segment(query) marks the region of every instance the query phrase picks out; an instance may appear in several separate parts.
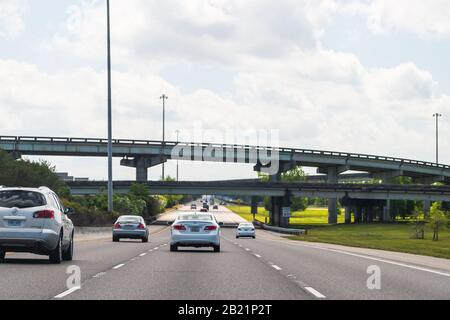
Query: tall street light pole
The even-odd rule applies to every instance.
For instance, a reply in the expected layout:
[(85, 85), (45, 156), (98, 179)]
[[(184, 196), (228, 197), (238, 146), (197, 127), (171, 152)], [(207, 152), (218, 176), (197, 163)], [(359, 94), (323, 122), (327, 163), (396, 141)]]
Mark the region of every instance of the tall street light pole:
[[(162, 155), (160, 156), (164, 156), (163, 155), (165, 144), (165, 103), (168, 98), (168, 96), (164, 94), (159, 98), (163, 100), (163, 123), (162, 142)], [(165, 176), (165, 164), (163, 161), (162, 168), (162, 179), (164, 182)]]
[(436, 113), (432, 116), (436, 118), (436, 164), (440, 163), (439, 162), (439, 132), (438, 134), (439, 126), (439, 118), (442, 117), (442, 114)]
[[(177, 160), (176, 167), (176, 180), (178, 183), (179, 179), (179, 160)], [(179, 140), (179, 136), (180, 130), (176, 130), (177, 139), (176, 141), (178, 145)]]
[(108, 148), (107, 146), (108, 152), (108, 212), (111, 213), (113, 212), (113, 193), (112, 170), (112, 108), (111, 85), (111, 50), (110, 27), (110, 2), (111, 1), (107, 0), (107, 57), (108, 89)]

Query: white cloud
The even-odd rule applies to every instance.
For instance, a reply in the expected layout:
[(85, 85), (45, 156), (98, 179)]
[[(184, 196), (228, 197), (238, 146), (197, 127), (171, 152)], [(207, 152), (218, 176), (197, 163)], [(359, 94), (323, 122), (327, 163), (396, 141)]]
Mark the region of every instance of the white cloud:
[[(171, 59), (200, 61), (207, 63), (235, 64), (242, 56), (262, 56), (274, 58), (280, 58), (296, 48), (313, 49), (317, 47), (317, 37), (316, 30), (325, 19), (321, 13), (320, 2), (287, 0), (278, 2), (268, 0), (234, 1), (212, 0), (178, 1), (174, 0), (164, 1), (133, 0), (125, 2), (114, 2), (111, 9), (113, 47), (114, 57), (116, 62), (129, 64), (134, 59), (171, 61)], [(84, 58), (103, 59), (104, 54), (105, 24), (105, 9), (102, 3), (96, 1), (70, 8), (67, 27), (56, 34), (50, 44), (53, 49), (80, 56)]]
[[(281, 144), (297, 147), (370, 153), (432, 160), (433, 112), (450, 113), (450, 97), (437, 93), (437, 84), (431, 73), (408, 61), (392, 68), (368, 69), (353, 54), (322, 48), (320, 41), (324, 29), (334, 14), (343, 10), (369, 16), (376, 6), (362, 3), (345, 6), (339, 1), (189, 1), (155, 1), (134, 0), (113, 2), (113, 86), (114, 136), (122, 138), (159, 139), (161, 135), (161, 105), (158, 98), (163, 91), (170, 96), (167, 106), (167, 136), (174, 138), (174, 130), (179, 129), (185, 133), (195, 125), (225, 131), (232, 129), (280, 129)], [(32, 135), (87, 136), (105, 137), (106, 133), (106, 76), (103, 70), (83, 68), (46, 72), (32, 64), (0, 59), (0, 112), (9, 116), (0, 118), (3, 133)], [(105, 9), (102, 2), (93, 1), (69, 8), (66, 27), (58, 31), (49, 43), (55, 54), (76, 56), (83, 62), (104, 61), (105, 43)], [(201, 64), (210, 66), (210, 77), (215, 77), (218, 66), (227, 68), (233, 81), (226, 93), (219, 93), (199, 85), (189, 90), (163, 79), (163, 66), (183, 66)], [(450, 158), (450, 142), (442, 141), (442, 155)], [(197, 169), (190, 177), (207, 178)], [(105, 173), (97, 174), (90, 168), (91, 177), (103, 178)], [(133, 174), (131, 169), (123, 169), (130, 179)], [(450, 129), (443, 127), (443, 135), (450, 135)]]
[(450, 7), (447, 0), (429, 0), (425, 1), (421, 0), (372, 0), (368, 1), (338, 1), (338, 10), (342, 13), (348, 13), (361, 15), (366, 17), (368, 29), (377, 34), (386, 34), (394, 31), (404, 31), (416, 34), (423, 37), (429, 36), (446, 37), (450, 37)]
[(0, 0), (0, 38), (12, 39), (19, 35), (25, 28), (24, 16), (27, 10), (28, 6), (28, 0)]

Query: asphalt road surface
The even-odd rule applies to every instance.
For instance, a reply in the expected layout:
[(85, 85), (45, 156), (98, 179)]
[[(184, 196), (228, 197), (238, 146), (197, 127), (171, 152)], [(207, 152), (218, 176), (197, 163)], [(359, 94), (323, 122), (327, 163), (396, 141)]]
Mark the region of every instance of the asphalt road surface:
[[(236, 239), (234, 229), (222, 229), (222, 252), (216, 254), (210, 249), (181, 248), (179, 252), (169, 252), (170, 230), (165, 226), (151, 226), (150, 243), (123, 240), (119, 243), (113, 243), (109, 237), (85, 239), (76, 242), (75, 260), (71, 262), (65, 262), (60, 265), (51, 265), (46, 258), (28, 254), (8, 254), (5, 263), (0, 265), (0, 299), (147, 299), (170, 300), (222, 299), (231, 300), (249, 299), (262, 300), (292, 299), (296, 300), (313, 299), (450, 299), (450, 260), (418, 257), (419, 264), (393, 258), (381, 258), (356, 249), (316, 245), (288, 240), (269, 232), (257, 230), (257, 239)], [(68, 277), (67, 268), (74, 265), (81, 269), (81, 288), (68, 290), (66, 283)], [(368, 289), (367, 281), (374, 267), (380, 271), (380, 289)], [(232, 214), (221, 206), (218, 215), (225, 214), (229, 220)]]

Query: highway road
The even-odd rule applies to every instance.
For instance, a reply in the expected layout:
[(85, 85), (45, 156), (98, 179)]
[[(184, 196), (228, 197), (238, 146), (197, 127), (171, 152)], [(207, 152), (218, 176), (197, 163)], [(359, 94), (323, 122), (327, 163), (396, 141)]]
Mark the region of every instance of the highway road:
[[(214, 299), (237, 300), (245, 299), (264, 300), (292, 299), (297, 300), (320, 299), (450, 299), (450, 260), (421, 257), (406, 259), (398, 259), (399, 255), (377, 255), (358, 249), (291, 241), (273, 233), (257, 230), (257, 239), (235, 239), (234, 229), (222, 228), (222, 252), (216, 254), (209, 249), (197, 249), (181, 248), (179, 252), (169, 252), (170, 230), (165, 226), (151, 226), (150, 242), (124, 241), (113, 243), (109, 237), (85, 238), (76, 242), (76, 251), (74, 261), (56, 265), (49, 264), (46, 258), (27, 254), (8, 254), (5, 263), (0, 265), (0, 299), (136, 299), (179, 300)], [(68, 290), (66, 286), (66, 268), (72, 265), (80, 266), (82, 284), (79, 290)], [(378, 266), (381, 272), (381, 290), (371, 290), (367, 288), (368, 268), (373, 265)], [(232, 219), (232, 213), (222, 206), (216, 216)], [(180, 210), (190, 210), (185, 207)]]

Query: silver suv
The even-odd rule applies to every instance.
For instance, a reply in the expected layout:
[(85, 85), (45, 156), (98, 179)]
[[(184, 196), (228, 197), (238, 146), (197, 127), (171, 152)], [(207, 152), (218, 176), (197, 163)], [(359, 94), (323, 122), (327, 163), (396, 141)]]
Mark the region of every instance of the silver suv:
[(46, 187), (34, 188), (7, 188), (0, 186), (0, 262), (4, 261), (6, 252), (27, 252), (42, 255), (49, 255), (49, 259), (51, 263), (59, 264), (63, 260), (70, 261), (73, 257), (74, 244), (73, 240), (74, 236), (74, 227), (72, 221), (66, 216), (74, 213), (73, 209), (69, 208), (64, 208), (59, 198), (53, 191)]

